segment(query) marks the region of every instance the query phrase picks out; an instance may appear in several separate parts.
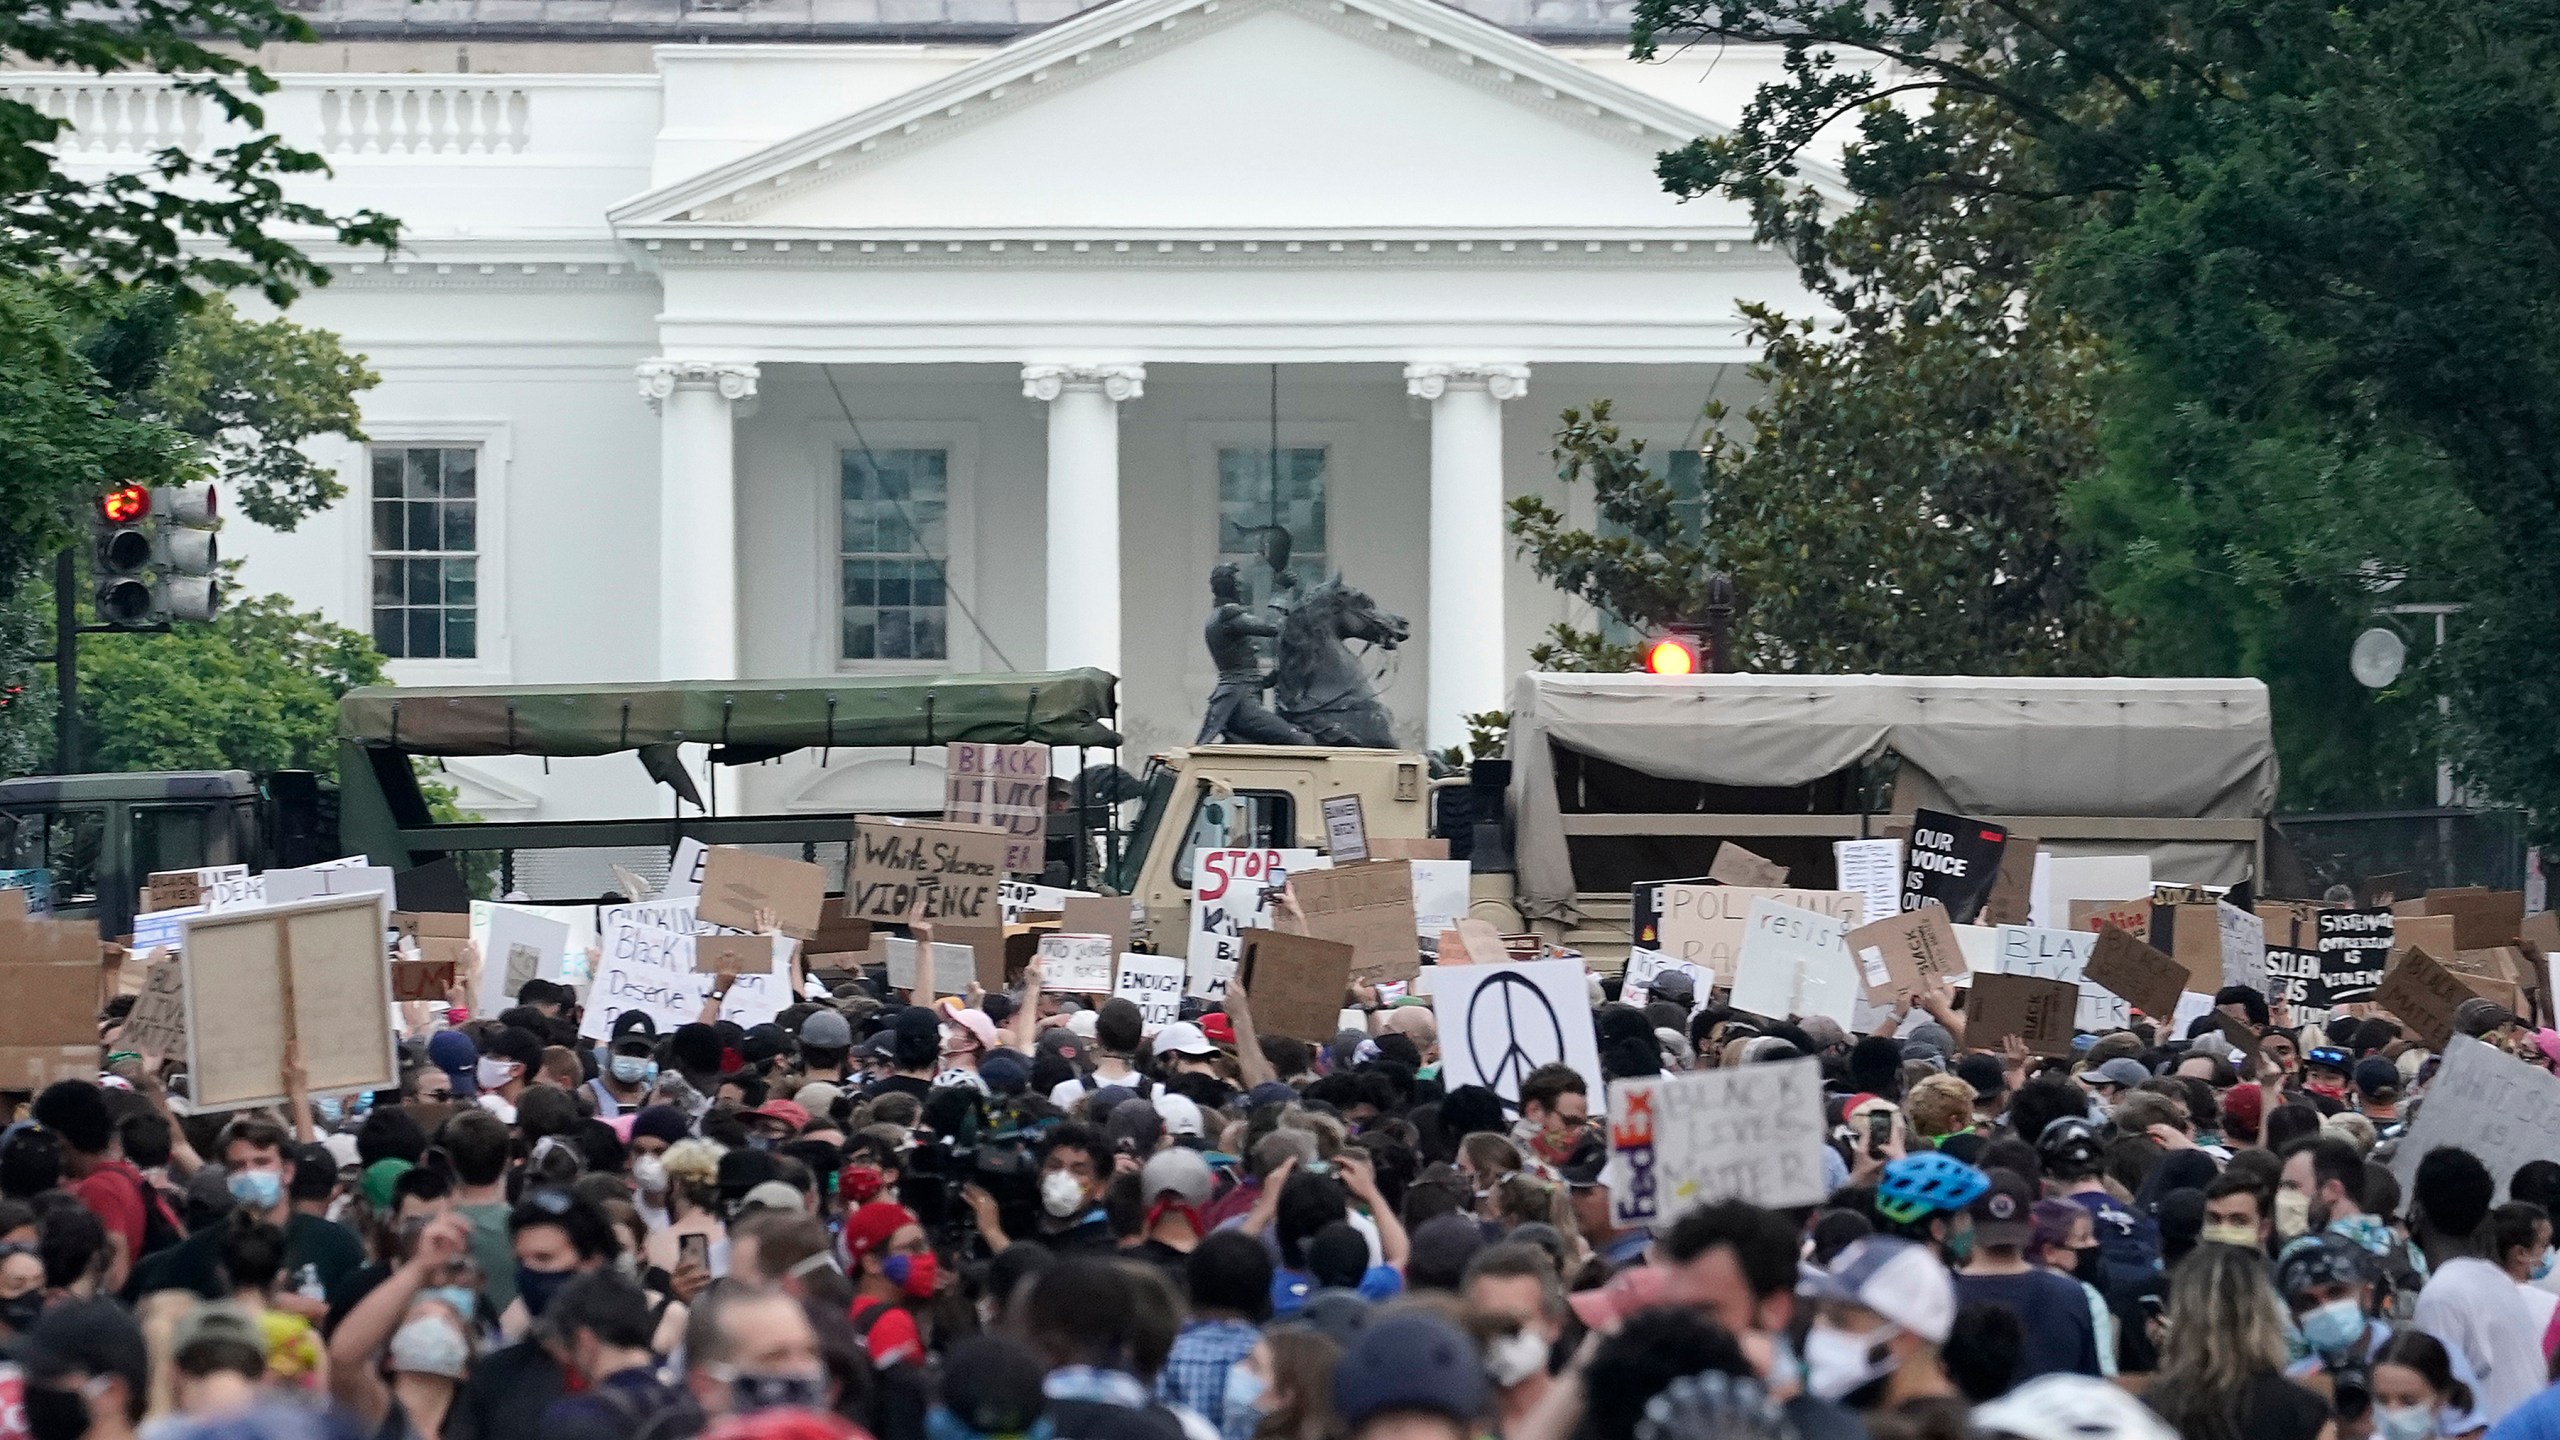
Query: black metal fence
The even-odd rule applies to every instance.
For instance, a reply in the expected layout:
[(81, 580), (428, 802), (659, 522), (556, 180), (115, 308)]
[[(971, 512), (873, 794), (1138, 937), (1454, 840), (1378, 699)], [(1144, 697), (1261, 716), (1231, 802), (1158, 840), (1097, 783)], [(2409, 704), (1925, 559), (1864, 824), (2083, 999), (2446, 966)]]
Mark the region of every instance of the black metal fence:
[[(2524, 889), (2527, 872), (2526, 816), (2520, 811), (2452, 808), (2277, 816), (2274, 823), (2288, 853), (2270, 856), (2271, 878), (2292, 886), (2271, 893), (2316, 896), (2338, 883), (2364, 894), (2370, 881), (2400, 877), (2392, 887), (2404, 898), (2430, 888), (2474, 886), (2508, 890)], [(2299, 868), (2297, 877), (2282, 872), (2288, 863)]]

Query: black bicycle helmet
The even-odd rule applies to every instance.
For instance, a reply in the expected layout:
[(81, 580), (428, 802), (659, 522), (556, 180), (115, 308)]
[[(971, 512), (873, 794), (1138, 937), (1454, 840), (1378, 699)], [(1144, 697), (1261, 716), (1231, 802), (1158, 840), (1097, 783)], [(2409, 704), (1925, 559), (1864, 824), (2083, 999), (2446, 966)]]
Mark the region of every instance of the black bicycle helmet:
[(2345, 1237), (2330, 1233), (2300, 1236), (2283, 1247), (2274, 1268), (2277, 1292), (2289, 1302), (2310, 1292), (2314, 1287), (2327, 1284), (2364, 1285), (2372, 1283), (2377, 1269), (2372, 1254)]
[(2096, 1173), (2102, 1166), (2104, 1147), (2097, 1127), (2082, 1116), (2063, 1116), (2048, 1123), (2035, 1142), (2039, 1161), (2047, 1174), (2065, 1178), (2075, 1178)]

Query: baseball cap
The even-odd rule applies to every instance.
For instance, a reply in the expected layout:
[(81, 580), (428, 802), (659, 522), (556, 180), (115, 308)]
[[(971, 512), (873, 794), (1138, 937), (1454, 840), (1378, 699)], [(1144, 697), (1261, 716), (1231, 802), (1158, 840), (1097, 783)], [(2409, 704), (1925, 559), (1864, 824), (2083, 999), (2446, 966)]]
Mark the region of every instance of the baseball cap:
[(904, 1206), (889, 1201), (871, 1201), (856, 1208), (846, 1219), (842, 1233), (843, 1245), (850, 1260), (857, 1263), (862, 1256), (885, 1245), (899, 1230), (910, 1224), (918, 1223), (915, 1215)]
[(965, 1031), (985, 1050), (993, 1050), (999, 1041), (993, 1021), (981, 1010), (962, 1006), (954, 1002), (942, 1009), (941, 1016), (947, 1022)]
[(1872, 1236), (1853, 1241), (1836, 1256), (1828, 1269), (1804, 1266), (1797, 1293), (1809, 1298), (1858, 1305), (1935, 1344), (1945, 1342), (1957, 1308), (1950, 1272), (1928, 1247), (1899, 1237)]
[(844, 1016), (835, 1011), (822, 1009), (809, 1014), (800, 1025), (799, 1038), (802, 1046), (829, 1049), (847, 1048), (852, 1042), (851, 1026)]
[(795, 1134), (809, 1123), (810, 1115), (807, 1109), (794, 1100), (775, 1098), (768, 1101), (747, 1113), (754, 1116), (780, 1122), (788, 1126)]
[(2385, 1090), (2398, 1091), (2404, 1084), (2400, 1069), (2390, 1061), (2377, 1056), (2367, 1058), (2357, 1063), (2352, 1075), (2352, 1083), (2357, 1090), (2369, 1096)]
[(1641, 1265), (1624, 1270), (1599, 1287), (1571, 1293), (1568, 1301), (1577, 1318), (1589, 1329), (1612, 1334), (1626, 1317), (1658, 1303), (1667, 1278), (1666, 1270), (1654, 1265)]
[(1377, 1320), (1361, 1332), (1358, 1344), (1345, 1351), (1336, 1364), (1333, 1379), (1334, 1409), (1347, 1431), (1354, 1431), (1377, 1415), (1393, 1411), (1412, 1410), (1442, 1415), (1464, 1426), (1475, 1424), (1487, 1402), (1487, 1380), (1474, 1343), (1450, 1322), (1432, 1313), (1407, 1313)]
[(2032, 1229), (2032, 1210), (2036, 1197), (2033, 1190), (2021, 1176), (2003, 1167), (1986, 1170), (1990, 1186), (1967, 1207), (1972, 1218), (1976, 1244), (1984, 1246), (2025, 1246)]
[(1158, 1088), (1153, 1094), (1152, 1102), (1161, 1119), (1166, 1133), (1175, 1136), (1201, 1136), (1205, 1133), (1202, 1113), (1198, 1104), (1189, 1097)]
[(747, 1191), (738, 1204), (740, 1212), (752, 1209), (763, 1208), (789, 1212), (806, 1210), (805, 1199), (800, 1191), (788, 1183), (777, 1179), (758, 1183)]
[(429, 1061), (455, 1081), (458, 1086), (467, 1084), (472, 1077), (479, 1055), (476, 1045), (468, 1035), (458, 1030), (444, 1030), (431, 1037), (426, 1046)]
[(1204, 1036), (1214, 1045), (1231, 1046), (1236, 1043), (1232, 1019), (1223, 1012), (1212, 1012), (1202, 1016), (1198, 1025)]
[(1667, 969), (1656, 975), (1650, 984), (1650, 993), (1654, 999), (1685, 1005), (1692, 1003), (1695, 992), (1693, 979), (1687, 972)]
[(1157, 1152), (1146, 1161), (1140, 1176), (1140, 1197), (1142, 1202), (1150, 1203), (1165, 1192), (1175, 1193), (1185, 1202), (1195, 1207), (1207, 1203), (1212, 1187), (1212, 1178), (1206, 1162), (1197, 1152), (1177, 1146)]
[(1155, 1038), (1154, 1047), (1157, 1054), (1180, 1054), (1188, 1056), (1211, 1056), (1217, 1051), (1198, 1024), (1179, 1021), (1164, 1027)]
[(2135, 1059), (2118, 1057), (2107, 1060), (2088, 1072), (2086, 1078), (2093, 1083), (2130, 1088), (2137, 1087), (2152, 1077), (2148, 1069)]
[(622, 1011), (611, 1023), (609, 1033), (612, 1038), (619, 1039), (628, 1033), (636, 1031), (654, 1038), (657, 1032), (654, 1020), (646, 1010), (633, 1008)]
[(2000, 1058), (1988, 1054), (1972, 1053), (1958, 1058), (1953, 1073), (1972, 1087), (1978, 1100), (1988, 1101), (1997, 1098), (2005, 1089), (2005, 1073)]

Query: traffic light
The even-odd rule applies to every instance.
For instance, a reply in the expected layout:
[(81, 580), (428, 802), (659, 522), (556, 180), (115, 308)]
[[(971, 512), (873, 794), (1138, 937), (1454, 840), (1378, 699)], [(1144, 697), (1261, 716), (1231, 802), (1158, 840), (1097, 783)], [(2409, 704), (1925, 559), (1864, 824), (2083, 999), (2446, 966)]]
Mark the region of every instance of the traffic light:
[(199, 622), (212, 620), (219, 607), (218, 550), (214, 528), (217, 522), (217, 490), (208, 483), (178, 487), (165, 487), (153, 492), (157, 531), (152, 559), (161, 576), (161, 601), (166, 618)]
[(158, 604), (152, 570), (154, 543), (147, 527), (152, 508), (152, 491), (138, 484), (122, 484), (106, 492), (97, 502), (91, 515), (95, 543), (94, 603), (100, 623), (114, 629), (140, 628), (154, 622)]
[(1647, 674), (1681, 676), (1699, 673), (1705, 669), (1700, 639), (1695, 635), (1678, 629), (1657, 636), (1647, 642), (1642, 653), (1643, 667)]

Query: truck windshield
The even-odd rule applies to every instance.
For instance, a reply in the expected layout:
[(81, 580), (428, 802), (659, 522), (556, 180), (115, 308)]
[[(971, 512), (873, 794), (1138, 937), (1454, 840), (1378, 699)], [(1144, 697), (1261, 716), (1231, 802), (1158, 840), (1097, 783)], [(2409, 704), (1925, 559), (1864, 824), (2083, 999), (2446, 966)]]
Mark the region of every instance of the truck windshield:
[(1284, 791), (1239, 790), (1224, 794), (1204, 792), (1196, 799), (1182, 846), (1173, 858), (1172, 877), (1179, 888), (1191, 888), (1193, 855), (1201, 848), (1289, 848), (1295, 845), (1294, 800)]
[(43, 868), (52, 872), (55, 907), (94, 903), (96, 875), (106, 829), (106, 810), (102, 807), (77, 807), (58, 810), (44, 809), (0, 813), (0, 842), (5, 842), (8, 868)]
[(162, 871), (201, 868), (214, 860), (209, 843), (208, 813), (204, 807), (137, 807), (133, 814), (134, 873), (139, 877)]

